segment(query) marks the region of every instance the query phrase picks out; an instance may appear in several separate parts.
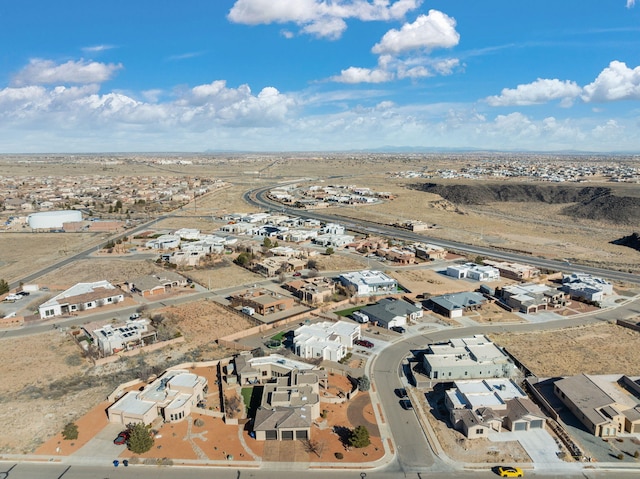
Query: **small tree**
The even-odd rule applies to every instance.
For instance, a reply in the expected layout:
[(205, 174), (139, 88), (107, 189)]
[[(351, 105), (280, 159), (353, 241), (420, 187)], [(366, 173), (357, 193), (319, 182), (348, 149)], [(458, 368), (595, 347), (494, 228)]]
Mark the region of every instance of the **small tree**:
[(269, 237), (265, 237), (263, 242), (263, 246), (265, 249), (269, 249), (273, 247), (273, 245), (271, 240)]
[(357, 426), (351, 433), (349, 437), (348, 442), (351, 447), (360, 448), (367, 447), (370, 443), (369, 433), (365, 426)]
[(325, 254), (328, 255), (333, 255), (335, 251), (333, 247), (327, 247), (325, 251)]
[(78, 438), (78, 427), (75, 423), (71, 422), (66, 424), (62, 432), (62, 435), (63, 439), (68, 440), (74, 440)]
[(360, 391), (368, 391), (370, 388), (370, 379), (365, 375), (358, 379), (357, 386)]
[(150, 450), (154, 444), (154, 439), (150, 433), (150, 425), (146, 425), (143, 423), (137, 423), (135, 424), (128, 424), (127, 429), (129, 434), (127, 443), (129, 450), (137, 454), (141, 454)]
[(0, 279), (0, 294), (4, 294), (9, 292), (10, 290), (9, 284), (4, 279)]
[(307, 260), (307, 268), (313, 270), (317, 270), (318, 268), (318, 262), (314, 259), (311, 259)]

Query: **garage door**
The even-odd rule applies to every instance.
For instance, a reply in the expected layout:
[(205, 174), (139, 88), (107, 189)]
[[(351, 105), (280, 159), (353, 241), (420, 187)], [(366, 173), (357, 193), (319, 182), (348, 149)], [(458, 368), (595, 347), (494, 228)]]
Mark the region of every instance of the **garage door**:
[(514, 431), (522, 431), (526, 430), (526, 423), (522, 422), (518, 422), (514, 424)]
[(307, 431), (305, 430), (298, 430), (300, 431), (296, 431), (296, 439), (299, 440), (304, 440), (308, 438)]
[(294, 436), (294, 432), (292, 431), (283, 431), (282, 434), (282, 440), (293, 440)]
[(269, 430), (265, 431), (265, 439), (268, 440), (276, 440), (278, 439), (277, 432), (276, 430)]
[(530, 422), (530, 429), (539, 429), (543, 427), (543, 420), (534, 420)]

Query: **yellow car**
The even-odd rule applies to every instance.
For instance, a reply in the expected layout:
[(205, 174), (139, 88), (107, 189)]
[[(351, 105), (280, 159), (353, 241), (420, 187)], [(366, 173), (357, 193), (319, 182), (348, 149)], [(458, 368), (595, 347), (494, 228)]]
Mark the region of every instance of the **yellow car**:
[(517, 467), (513, 467), (501, 466), (502, 467), (498, 467), (498, 473), (500, 477), (523, 477), (523, 470)]

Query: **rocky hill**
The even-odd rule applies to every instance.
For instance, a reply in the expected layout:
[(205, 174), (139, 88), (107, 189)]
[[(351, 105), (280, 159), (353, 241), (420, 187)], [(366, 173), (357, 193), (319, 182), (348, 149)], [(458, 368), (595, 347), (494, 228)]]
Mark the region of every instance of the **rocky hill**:
[(626, 246), (636, 250), (640, 252), (640, 234), (636, 232), (632, 234), (613, 241), (611, 243), (618, 245)]
[(449, 184), (423, 183), (409, 186), (410, 188), (436, 194), (456, 205), (486, 205), (498, 202), (540, 202), (550, 204), (568, 204), (561, 213), (571, 217), (611, 222), (617, 224), (637, 224), (640, 220), (640, 198), (632, 196), (622, 196), (617, 194), (609, 187), (583, 187), (571, 185), (545, 185), (490, 183), (476, 184)]

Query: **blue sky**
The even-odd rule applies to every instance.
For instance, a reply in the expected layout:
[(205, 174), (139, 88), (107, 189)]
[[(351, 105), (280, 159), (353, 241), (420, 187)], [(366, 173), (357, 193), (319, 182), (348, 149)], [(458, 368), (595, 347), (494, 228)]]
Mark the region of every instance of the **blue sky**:
[(535, 2), (504, 0), (185, 0), (181, 1), (113, 0), (100, 4), (83, 0), (20, 0), (0, 3), (0, 153), (87, 152), (137, 152), (227, 150), (254, 151), (335, 151), (395, 146), (550, 151), (567, 150), (640, 152), (640, 1), (630, 0), (539, 0)]

